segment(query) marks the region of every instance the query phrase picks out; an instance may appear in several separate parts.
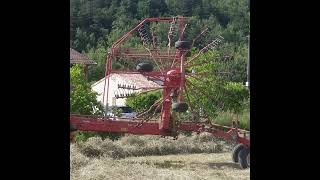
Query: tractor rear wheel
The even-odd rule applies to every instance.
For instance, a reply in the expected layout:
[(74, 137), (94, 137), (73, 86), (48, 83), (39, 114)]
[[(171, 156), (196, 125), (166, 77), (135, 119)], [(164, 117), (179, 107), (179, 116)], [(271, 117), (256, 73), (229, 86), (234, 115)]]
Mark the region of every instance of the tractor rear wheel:
[(244, 144), (237, 144), (233, 149), (231, 155), (232, 161), (236, 163), (238, 163), (238, 157), (239, 153), (242, 149), (246, 147)]
[(149, 63), (139, 63), (136, 68), (137, 71), (142, 72), (149, 72), (153, 71), (153, 65)]
[[(248, 157), (250, 153), (250, 149), (247, 147), (243, 148), (239, 153), (239, 162), (241, 169), (245, 169), (249, 167), (248, 160), (247, 162), (248, 158)], [(250, 156), (249, 159), (250, 161)]]

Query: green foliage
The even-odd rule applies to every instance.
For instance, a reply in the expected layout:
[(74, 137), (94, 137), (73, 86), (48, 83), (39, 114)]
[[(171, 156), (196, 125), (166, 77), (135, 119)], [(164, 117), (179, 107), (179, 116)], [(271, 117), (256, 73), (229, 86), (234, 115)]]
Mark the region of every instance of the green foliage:
[(145, 18), (146, 18), (150, 16), (150, 12), (151, 0), (139, 0), (137, 4), (137, 17), (138, 19)]
[(193, 2), (190, 0), (182, 0), (180, 1), (181, 7), (181, 12), (180, 14), (184, 16), (191, 16), (192, 14), (192, 10)]
[(247, 130), (250, 130), (250, 112), (248, 109), (244, 110), (244, 111), (237, 115), (229, 111), (222, 112), (218, 114), (218, 116), (212, 121), (215, 123), (221, 125), (227, 126), (231, 126), (232, 124), (232, 120), (236, 119), (235, 118), (236, 115), (238, 119), (240, 124), (239, 123), (239, 128)]
[(244, 110), (246, 101), (249, 97), (249, 90), (243, 84), (239, 83), (232, 82), (228, 82), (224, 87), (225, 91), (225, 95), (223, 99), (225, 109), (228, 110), (232, 111), (232, 112), (237, 114), (243, 111)]
[(70, 94), (70, 112), (76, 114), (81, 114), (88, 115), (92, 114), (97, 115), (102, 114), (103, 110), (102, 106), (96, 99), (97, 93), (91, 91), (90, 85), (86, 82), (84, 75), (83, 68), (79, 65), (74, 65), (70, 70), (71, 83), (73, 87), (73, 89)]
[(219, 67), (219, 71), (222, 72), (228, 72), (228, 74), (227, 75), (223, 77), (225, 81), (239, 82), (240, 83), (246, 82), (247, 78), (247, 72), (248, 52), (248, 46), (243, 44), (242, 44), (237, 47), (234, 46), (236, 45), (229, 43), (227, 43), (222, 45), (222, 49), (221, 51), (226, 55), (230, 57), (230, 58), (224, 65)]
[(122, 112), (123, 112), (121, 108), (115, 107), (113, 107), (112, 112), (116, 117), (120, 117)]
[[(209, 51), (201, 55), (197, 59), (193, 64), (198, 64), (188, 71), (193, 71), (197, 74), (204, 74), (198, 78), (197, 76), (193, 77), (192, 76), (187, 78), (188, 80), (187, 85), (189, 85), (188, 92), (191, 104), (193, 104), (195, 111), (198, 111), (201, 116), (207, 116), (214, 119), (218, 112), (223, 111), (223, 104), (221, 100), (224, 96), (223, 86), (225, 82), (218, 76), (215, 73), (219, 63), (215, 60), (219, 57), (219, 53), (216, 51)], [(202, 110), (204, 114), (200, 113)]]
[(199, 116), (207, 117), (211, 119), (215, 119), (220, 112), (230, 111), (235, 114), (239, 114), (245, 109), (247, 101), (249, 97), (249, 91), (242, 83), (227, 81), (230, 80), (220, 75), (219, 72), (223, 69), (227, 69), (228, 64), (220, 60), (220, 55), (218, 51), (210, 51), (199, 56), (199, 58), (192, 63), (196, 66), (188, 69), (188, 71), (193, 71), (197, 74), (206, 74), (202, 76), (189, 77), (187, 84), (189, 85), (188, 92), (191, 104), (194, 106), (194, 111), (198, 111)]
[(152, 104), (159, 99), (160, 99), (161, 95), (162, 95), (160, 91), (155, 91), (157, 92), (149, 92), (141, 94), (134, 94), (126, 99), (126, 102), (125, 102), (127, 106), (131, 107), (134, 111), (139, 112), (145, 111), (145, 110), (149, 109)]
[[(196, 23), (192, 23), (187, 27), (195, 29), (194, 33), (205, 26), (209, 27), (210, 31), (206, 36), (207, 41), (219, 34), (224, 36), (226, 41), (238, 44), (248, 41), (245, 37), (249, 34), (250, 20), (249, 4), (247, 0), (161, 0), (112, 0), (110, 1), (96, 0), (85, 1), (81, 0), (71, 0), (70, 5), (70, 15), (71, 22), (70, 26), (71, 42), (71, 47), (81, 52), (83, 51), (87, 52), (90, 48), (96, 48), (99, 44), (108, 49), (114, 41), (141, 19), (147, 17), (173, 16), (182, 15), (193, 17)], [(166, 34), (169, 28), (164, 28), (160, 30)], [(167, 42), (167, 38), (161, 38), (162, 43)], [(202, 41), (196, 43), (196, 46), (205, 42)], [(188, 37), (194, 37), (192, 32)]]
[(92, 59), (93, 60), (97, 63), (97, 65), (89, 66), (88, 80), (89, 82), (99, 80), (104, 77), (105, 73), (106, 59), (107, 52), (105, 48), (100, 45), (95, 49), (91, 48), (87, 54), (86, 54), (88, 58)]

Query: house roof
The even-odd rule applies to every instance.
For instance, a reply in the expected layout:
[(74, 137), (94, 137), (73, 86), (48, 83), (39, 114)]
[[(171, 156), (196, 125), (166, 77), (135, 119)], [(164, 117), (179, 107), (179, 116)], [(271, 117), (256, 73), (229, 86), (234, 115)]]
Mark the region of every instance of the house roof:
[[(141, 74), (111, 74), (110, 79), (115, 78), (119, 80), (117, 81), (121, 84), (122, 81), (123, 83), (124, 84), (129, 85), (133, 85), (137, 87), (135, 88), (156, 88), (161, 87), (160, 85), (152, 81), (147, 79), (146, 77)], [(93, 84), (92, 85), (91, 87), (93, 87), (97, 85), (97, 84), (104, 83), (105, 78), (103, 78)]]
[(86, 56), (83, 54), (82, 54), (71, 48), (70, 49), (70, 64), (79, 64), (92, 65), (96, 65), (97, 63), (95, 61), (91, 60)]

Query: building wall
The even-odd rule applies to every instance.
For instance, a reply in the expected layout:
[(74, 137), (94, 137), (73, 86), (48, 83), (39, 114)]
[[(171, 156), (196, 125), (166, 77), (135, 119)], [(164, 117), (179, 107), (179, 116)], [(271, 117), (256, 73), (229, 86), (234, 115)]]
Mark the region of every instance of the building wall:
[[(125, 99), (116, 99), (115, 96), (114, 92), (118, 90), (118, 84), (122, 81), (114, 75), (111, 75), (109, 83), (109, 87), (108, 102), (108, 106), (124, 106), (125, 104)], [(103, 78), (102, 80), (92, 86), (92, 90), (98, 93), (97, 100), (100, 102), (102, 102), (103, 97), (104, 87), (105, 83)], [(106, 102), (107, 100), (106, 98), (107, 94), (105, 94), (105, 99), (103, 105), (106, 106)], [(106, 89), (107, 91), (107, 87), (106, 85)]]
[[(115, 97), (115, 92), (120, 92), (120, 91), (128, 93), (136, 92), (140, 92), (140, 90), (134, 90), (136, 91), (130, 90), (123, 90), (118, 88), (118, 84), (134, 85), (138, 88), (147, 87), (159, 87), (159, 85), (154, 82), (150, 81), (147, 80), (144, 76), (139, 74), (132, 75), (128, 75), (120, 74), (122, 75), (116, 74), (111, 74), (109, 84), (108, 107), (109, 106), (125, 106), (125, 98), (121, 98), (117, 99)], [(102, 79), (92, 85), (92, 90), (98, 93), (97, 100), (102, 103), (104, 87), (105, 84), (104, 79)], [(106, 106), (107, 102), (106, 101), (106, 93), (103, 105)], [(107, 91), (107, 87), (106, 85), (106, 89)]]

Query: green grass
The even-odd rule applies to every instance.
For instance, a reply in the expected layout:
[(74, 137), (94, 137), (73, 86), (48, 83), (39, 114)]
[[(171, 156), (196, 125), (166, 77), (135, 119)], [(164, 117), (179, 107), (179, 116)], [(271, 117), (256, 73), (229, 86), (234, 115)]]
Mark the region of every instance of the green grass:
[[(236, 115), (230, 112), (224, 112), (220, 114), (219, 114), (213, 122), (214, 123), (221, 125), (230, 126), (232, 125), (232, 121), (236, 116)], [(250, 129), (250, 112), (249, 110), (245, 110), (243, 113), (239, 114), (238, 118), (239, 118), (240, 125), (239, 125), (241, 129), (245, 129), (249, 131)]]

